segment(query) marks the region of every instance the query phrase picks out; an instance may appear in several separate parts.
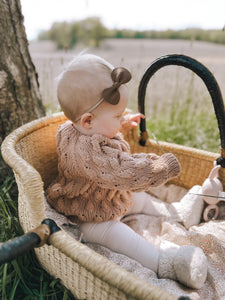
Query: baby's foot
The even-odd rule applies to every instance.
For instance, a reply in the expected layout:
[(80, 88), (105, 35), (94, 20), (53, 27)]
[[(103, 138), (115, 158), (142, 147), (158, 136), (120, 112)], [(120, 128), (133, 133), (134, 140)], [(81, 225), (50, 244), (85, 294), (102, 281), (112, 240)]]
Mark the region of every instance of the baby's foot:
[(160, 249), (158, 269), (158, 274), (159, 278), (167, 278), (172, 279), (178, 281), (188, 287), (196, 289), (200, 289), (204, 284), (207, 274), (207, 260), (201, 248), (193, 246), (179, 246), (167, 241), (163, 241), (160, 245)]
[(201, 186), (198, 185), (194, 185), (189, 191), (179, 202), (175, 202), (170, 205), (175, 209), (175, 210), (180, 220), (187, 229), (194, 225), (198, 225), (200, 222), (204, 204), (203, 197), (198, 195), (202, 193)]

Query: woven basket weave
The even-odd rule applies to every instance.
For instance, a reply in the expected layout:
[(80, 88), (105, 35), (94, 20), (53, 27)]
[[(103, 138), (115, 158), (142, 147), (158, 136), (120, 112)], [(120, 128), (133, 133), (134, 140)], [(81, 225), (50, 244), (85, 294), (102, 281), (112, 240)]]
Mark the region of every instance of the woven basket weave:
[[(43, 247), (35, 249), (37, 257), (44, 269), (53, 276), (61, 279), (62, 284), (66, 286), (74, 295), (78, 299), (176, 299), (176, 297), (169, 294), (163, 290), (147, 283), (101, 256), (83, 244), (78, 242), (61, 230), (51, 235), (50, 240), (50, 245), (44, 245)], [(6, 162), (11, 166), (14, 171), (19, 190), (19, 194), (18, 205), (20, 222), (25, 232), (37, 227), (46, 217), (44, 206), (44, 190), (52, 181), (56, 177), (57, 171), (57, 162), (56, 143), (55, 138), (58, 126), (66, 121), (65, 117), (62, 113), (36, 120), (19, 128), (9, 135), (4, 141), (2, 145), (2, 155)], [(167, 152), (173, 153), (178, 159), (182, 166), (182, 172), (179, 178), (173, 180), (173, 183), (189, 188), (197, 184), (201, 185), (208, 175), (213, 166), (213, 162), (218, 158), (219, 154), (204, 151), (174, 144), (160, 142), (160, 145), (153, 141), (148, 139), (143, 143), (143, 133), (141, 139), (142, 147), (140, 144), (138, 135), (136, 130), (130, 130), (125, 137), (130, 145), (132, 152), (153, 152), (160, 154)], [(225, 171), (221, 167), (220, 179), (225, 187)]]

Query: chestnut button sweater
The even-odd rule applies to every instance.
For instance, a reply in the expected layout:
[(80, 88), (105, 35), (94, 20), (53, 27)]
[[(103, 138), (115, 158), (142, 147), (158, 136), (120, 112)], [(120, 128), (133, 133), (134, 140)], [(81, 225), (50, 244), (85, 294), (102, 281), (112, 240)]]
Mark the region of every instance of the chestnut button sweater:
[(164, 183), (169, 179), (178, 175), (180, 171), (180, 167), (179, 163), (173, 154), (168, 153), (160, 156), (154, 154), (144, 153), (130, 154), (128, 143), (123, 139), (121, 134), (117, 134), (113, 139), (97, 134), (90, 136), (81, 134), (69, 121), (59, 127), (57, 134), (58, 168), (59, 174), (57, 180), (51, 184), (47, 191), (47, 200), (52, 207), (69, 217), (75, 222), (99, 222), (112, 220), (125, 215), (128, 209), (132, 204), (132, 192), (137, 192), (146, 190), (151, 186), (157, 186)]

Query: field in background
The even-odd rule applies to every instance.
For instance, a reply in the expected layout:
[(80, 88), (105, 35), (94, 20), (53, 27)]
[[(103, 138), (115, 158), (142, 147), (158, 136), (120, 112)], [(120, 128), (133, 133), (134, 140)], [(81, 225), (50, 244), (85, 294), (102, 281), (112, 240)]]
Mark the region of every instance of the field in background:
[[(93, 53), (101, 56), (110, 62), (115, 66), (123, 66), (131, 70), (133, 78), (129, 84), (130, 94), (129, 106), (132, 110), (137, 111), (137, 96), (138, 86), (145, 69), (157, 58), (163, 55), (170, 54), (184, 54), (192, 57), (198, 60), (211, 70), (219, 84), (223, 95), (225, 95), (225, 45), (220, 45), (211, 43), (194, 41), (174, 40), (156, 40), (108, 39), (103, 42), (100, 48), (87, 48), (78, 45), (74, 50), (66, 51), (57, 51), (53, 43), (48, 41), (42, 42), (34, 42), (30, 44), (30, 50), (33, 61), (37, 69), (39, 76), (40, 87), (44, 103), (49, 114), (59, 110), (58, 103), (56, 97), (56, 79), (59, 74), (73, 57), (84, 50), (89, 53)], [(207, 91), (202, 81), (190, 71), (181, 67), (173, 66), (168, 66), (158, 71), (151, 80), (147, 90), (146, 101), (146, 116), (158, 138), (171, 141), (218, 152), (219, 143), (218, 138), (218, 131), (214, 116), (213, 107)], [(183, 132), (179, 133), (176, 124), (181, 122), (186, 128)], [(204, 141), (205, 137), (207, 139), (216, 139), (215, 144), (211, 145)], [(190, 135), (190, 130), (195, 131), (197, 141), (192, 142), (193, 138)], [(201, 126), (205, 127), (202, 134)], [(189, 119), (184, 123), (184, 117)], [(172, 131), (167, 130), (169, 125)], [(195, 121), (190, 119), (195, 117)], [(166, 121), (163, 125), (162, 120)]]

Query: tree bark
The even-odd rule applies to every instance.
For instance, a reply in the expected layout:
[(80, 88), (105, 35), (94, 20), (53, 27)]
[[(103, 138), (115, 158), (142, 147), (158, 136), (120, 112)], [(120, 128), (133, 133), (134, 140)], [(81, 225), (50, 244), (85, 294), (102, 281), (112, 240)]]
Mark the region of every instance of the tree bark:
[[(41, 95), (39, 89), (38, 76), (31, 58), (28, 48), (28, 43), (23, 22), (24, 18), (22, 14), (20, 0), (1, 0), (0, 3), (0, 145), (5, 137), (14, 129), (32, 120), (45, 115), (45, 110), (41, 100)], [(1, 157), (0, 160), (0, 173), (2, 176), (1, 167)]]

